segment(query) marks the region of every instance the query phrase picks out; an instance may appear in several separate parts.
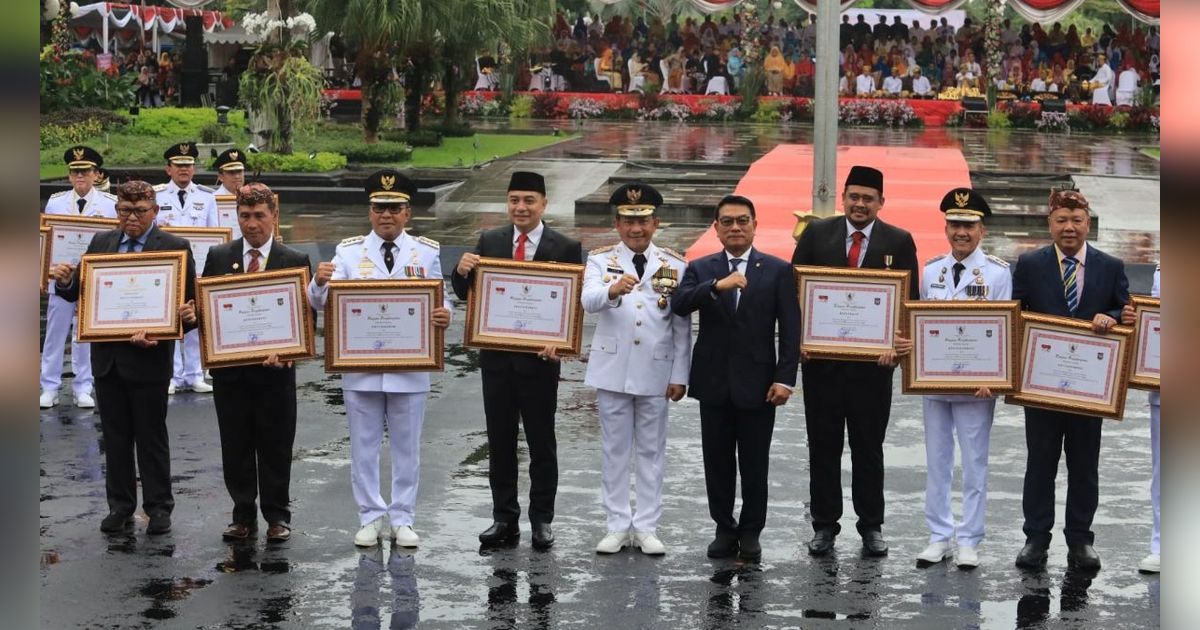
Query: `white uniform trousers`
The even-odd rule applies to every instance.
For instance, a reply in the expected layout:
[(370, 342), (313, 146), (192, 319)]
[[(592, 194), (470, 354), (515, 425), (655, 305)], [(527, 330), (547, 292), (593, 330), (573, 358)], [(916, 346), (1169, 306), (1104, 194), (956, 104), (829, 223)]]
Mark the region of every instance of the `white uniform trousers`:
[[(930, 533), (930, 542), (948, 542), (957, 535), (959, 546), (978, 546), (984, 537), (986, 505), (989, 438), (996, 401), (992, 399), (949, 401), (926, 396), (923, 400), (927, 471), (925, 514)], [(956, 524), (953, 517), (950, 495), (953, 477), (955, 433), (960, 446), (963, 474), (963, 521)]]
[[(639, 396), (598, 389), (597, 400), (602, 432), (602, 503), (607, 513), (607, 530), (615, 532), (635, 531), (654, 533), (662, 511), (662, 487), (664, 472), (668, 409), (668, 401), (664, 395)], [(631, 508), (629, 487), (631, 466), (635, 459), (636, 515)]]
[[(419, 476), (419, 459), (421, 435), (427, 392), (407, 393), (343, 390), (348, 419), (351, 444), (351, 478), (353, 494), (358, 505), (361, 525), (366, 525), (385, 515), (393, 526), (413, 526)], [(391, 462), (391, 503), (385, 503), (380, 490), (379, 455), (384, 433), (385, 421), (389, 437)]]
[(1157, 391), (1151, 395), (1150, 411), (1151, 415), (1151, 437), (1153, 474), (1151, 488), (1151, 492), (1153, 516), (1153, 526), (1151, 542), (1151, 553), (1160, 554), (1160, 406)]
[(194, 384), (203, 380), (203, 371), (201, 366), (199, 329), (194, 329), (185, 333), (182, 342), (176, 343), (173, 366), (173, 381), (176, 387), (183, 387)]
[(71, 360), (74, 377), (72, 388), (75, 394), (91, 393), (93, 389), (93, 380), (90, 359), (90, 343), (76, 343), (72, 330), (76, 325), (76, 303), (69, 302), (52, 293), (48, 298), (45, 338), (42, 352), (40, 370), (40, 386), (42, 391), (58, 391), (61, 386), (63, 367), (63, 357), (67, 336), (71, 337)]

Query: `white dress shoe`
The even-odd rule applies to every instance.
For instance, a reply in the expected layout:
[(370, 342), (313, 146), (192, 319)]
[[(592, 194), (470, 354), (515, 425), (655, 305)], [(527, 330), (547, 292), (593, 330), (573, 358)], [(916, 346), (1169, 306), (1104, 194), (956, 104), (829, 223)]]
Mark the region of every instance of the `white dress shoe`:
[(201, 380), (196, 382), (189, 385), (189, 387), (193, 392), (198, 393), (210, 393), (213, 391), (213, 387), (205, 381)]
[(632, 545), (639, 548), (643, 554), (650, 555), (664, 555), (666, 551), (665, 547), (653, 532), (634, 532), (631, 536)]
[(75, 403), (78, 408), (84, 408), (89, 409), (95, 407), (95, 401), (90, 392), (84, 392), (76, 395), (75, 398)]
[(1160, 573), (1160, 554), (1156, 553), (1152, 553), (1141, 560), (1138, 566), (1138, 570), (1140, 573), (1151, 574), (1156, 574)]
[(383, 519), (382, 517), (362, 527), (354, 536), (354, 544), (359, 547), (369, 547), (377, 545), (384, 529)]
[(952, 555), (952, 550), (949, 542), (935, 542), (928, 545), (917, 557), (917, 568), (924, 568), (941, 562)]
[(176, 385), (172, 382), (171, 382), (168, 387), (167, 391), (168, 395), (174, 395), (176, 392)]
[(959, 545), (955, 558), (956, 566), (962, 569), (972, 569), (978, 567), (980, 562), (976, 547), (965, 545)]
[(608, 532), (596, 546), (596, 553), (603, 554), (614, 554), (620, 552), (622, 548), (630, 544), (629, 535), (627, 532)]
[(41, 393), (39, 400), (39, 408), (46, 409), (54, 407), (58, 402), (58, 393), (55, 391), (46, 391)]
[(420, 538), (410, 525), (392, 527), (392, 541), (394, 545), (409, 548), (417, 548), (420, 542)]

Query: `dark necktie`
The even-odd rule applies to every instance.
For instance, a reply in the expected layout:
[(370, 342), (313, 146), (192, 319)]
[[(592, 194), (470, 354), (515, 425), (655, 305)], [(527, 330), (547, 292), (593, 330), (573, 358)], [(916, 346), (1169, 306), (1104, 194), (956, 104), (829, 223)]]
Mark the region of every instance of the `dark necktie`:
[(123, 253), (136, 253), (140, 251), (140, 243), (136, 240), (125, 236), (125, 240), (120, 243), (119, 251)]
[(259, 259), (261, 255), (260, 251), (256, 249), (251, 249), (248, 253), (250, 256), (250, 261), (246, 268), (246, 273), (253, 273), (259, 271), (260, 266)]
[(859, 267), (859, 261), (861, 250), (862, 242), (865, 237), (864, 233), (860, 231), (856, 231), (852, 234), (853, 242), (847, 256), (847, 266), (856, 268)]
[(393, 241), (386, 241), (383, 243), (384, 253), (384, 262), (389, 274), (392, 270), (394, 265), (394, 259), (392, 251), (396, 246)]
[(87, 204), (87, 200), (85, 198), (81, 198), (77, 200), (78, 212), (82, 215), (84, 211)]
[[(740, 264), (745, 261), (740, 258), (732, 258), (730, 261), (730, 273), (738, 272)], [(741, 289), (739, 288), (734, 290), (734, 309), (736, 310), (740, 301)]]
[(961, 276), (961, 272), (965, 270), (965, 266), (960, 262), (956, 262), (953, 266), (953, 281), (955, 288), (958, 284)]
[(1063, 259), (1063, 272), (1064, 294), (1071, 314), (1074, 315), (1079, 305), (1079, 295), (1077, 283), (1077, 268), (1078, 262), (1076, 258), (1068, 256)]
[(633, 256), (633, 261), (639, 280), (643, 277), (647, 260), (644, 254), (638, 253)]
[(179, 189), (178, 193), (179, 205), (180, 203), (179, 210), (184, 210), (185, 204), (185, 199), (187, 195), (187, 191), (183, 189)]

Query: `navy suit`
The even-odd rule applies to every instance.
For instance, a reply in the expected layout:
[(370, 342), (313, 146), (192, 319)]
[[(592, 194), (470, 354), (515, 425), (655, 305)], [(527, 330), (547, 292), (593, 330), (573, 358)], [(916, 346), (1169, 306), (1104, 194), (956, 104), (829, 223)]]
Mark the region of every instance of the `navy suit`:
[[(1098, 465), (1102, 422), (1100, 418), (1026, 407), (1026, 436), (1028, 455), (1022, 502), (1025, 520), (1023, 528), (1029, 543), (1049, 544), (1054, 523), (1055, 484), (1060, 455), (1065, 451), (1068, 471), (1068, 483), (1064, 533), (1067, 544), (1093, 544), (1095, 535), (1090, 529), (1098, 501)], [(1056, 248), (1050, 245), (1022, 255), (1018, 260), (1013, 279), (1013, 299), (1021, 301), (1023, 309), (1040, 313), (1091, 320), (1099, 313), (1105, 313), (1120, 322), (1122, 306), (1130, 301), (1127, 279), (1122, 261), (1088, 244), (1083, 262), (1083, 285), (1077, 310), (1073, 313), (1068, 309)]]
[[(700, 401), (704, 463), (710, 514), (716, 523), (718, 535), (757, 535), (765, 525), (769, 452), (776, 407), (765, 400), (772, 383), (795, 386), (799, 357), (800, 315), (793, 272), (788, 262), (752, 249), (740, 269), (748, 280), (735, 309), (735, 290), (714, 294), (712, 282), (730, 275), (729, 257), (724, 251), (690, 262), (671, 302), (672, 310), (682, 317), (699, 310), (699, 333), (692, 354), (689, 395)], [(732, 517), (738, 465), (742, 475), (742, 509), (740, 520)]]

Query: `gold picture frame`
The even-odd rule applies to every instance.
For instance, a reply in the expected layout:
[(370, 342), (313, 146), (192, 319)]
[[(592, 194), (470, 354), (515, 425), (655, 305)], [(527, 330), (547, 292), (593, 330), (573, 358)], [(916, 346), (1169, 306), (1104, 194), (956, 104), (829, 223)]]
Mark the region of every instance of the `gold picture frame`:
[[(434, 326), (430, 319), (433, 310), (444, 305), (444, 285), (441, 279), (420, 280), (406, 279), (402, 280), (330, 280), (325, 306), (325, 368), (327, 372), (428, 371), (442, 371), (444, 367), (444, 328)], [(347, 347), (348, 320), (356, 318), (370, 318), (369, 309), (380, 308), (376, 316), (393, 317), (386, 314), (390, 310), (402, 317), (405, 313), (420, 320), (418, 349), (410, 348), (385, 349), (389, 340), (398, 341), (400, 335), (392, 334), (377, 338), (375, 348), (355, 350)], [(392, 329), (380, 325), (381, 329)]]
[[(905, 301), (902, 330), (914, 343), (913, 349), (902, 361), (902, 393), (907, 394), (974, 394), (980, 387), (986, 387), (994, 394), (1006, 394), (1016, 390), (1019, 372), (1016, 338), (1020, 320), (1020, 301)], [(969, 370), (964, 361), (942, 360), (941, 370), (920, 368), (931, 360), (925, 353), (925, 346), (943, 343), (968, 351), (971, 344), (997, 344), (996, 357), (1000, 362), (995, 371), (987, 374)], [(982, 326), (984, 334), (982, 338), (977, 334)]]
[(101, 217), (89, 217), (73, 215), (45, 214), (41, 213), (38, 226), (50, 228), (51, 238), (48, 255), (50, 265), (69, 262), (77, 265), (80, 259), (75, 256), (63, 258), (61, 241), (67, 240), (71, 241), (67, 246), (71, 252), (76, 253), (81, 257), (90, 243), (91, 239), (95, 234), (119, 228), (119, 223), (117, 219)]
[[(801, 314), (801, 350), (813, 358), (874, 362), (893, 347), (896, 333), (902, 326), (901, 309), (907, 298), (910, 271), (797, 265), (793, 267)], [(877, 337), (855, 337), (848, 312), (873, 306), (884, 307), (883, 317), (888, 320), (887, 330)], [(824, 311), (830, 308), (841, 309), (847, 319), (838, 327), (837, 316), (831, 322), (812, 315), (819, 309)]]
[[(1083, 415), (1122, 419), (1128, 386), (1129, 364), (1132, 354), (1133, 328), (1115, 325), (1105, 334), (1093, 333), (1091, 321), (1035, 313), (1021, 312), (1020, 355), (1021, 377), (1016, 391), (1005, 397), (1005, 403)], [(1105, 381), (1097, 386), (1104, 391), (1100, 394), (1089, 394), (1076, 388), (1092, 385), (1076, 383), (1072, 374), (1054, 368), (1058, 361), (1079, 365), (1092, 361), (1109, 361)], [(1049, 370), (1039, 366), (1039, 361), (1051, 361)]]
[[(79, 287), (77, 341), (82, 342), (126, 341), (139, 331), (146, 331), (148, 340), (177, 340), (183, 338), (183, 325), (177, 314), (186, 294), (185, 279), (188, 252), (184, 250), (169, 250), (132, 253), (86, 254), (81, 259), (78, 271)], [(160, 316), (136, 318), (130, 309), (119, 311), (119, 302), (123, 301), (127, 304), (142, 291), (162, 292), (163, 304), (143, 307), (146, 312), (159, 311)], [(100, 305), (101, 296), (115, 303)]]
[[(537, 353), (550, 345), (563, 355), (577, 355), (581, 353), (583, 320), (581, 297), (585, 266), (581, 264), (549, 262), (530, 262), (484, 257), (476, 265), (468, 299), (464, 345), (475, 348)], [(529, 323), (518, 315), (513, 317), (507, 310), (518, 295), (531, 295), (530, 301), (545, 301), (562, 302), (556, 310), (559, 329), (553, 333), (531, 332)], [(492, 300), (506, 303), (493, 306)], [(511, 296), (507, 291), (510, 287), (515, 291)]]
[(50, 252), (50, 245), (52, 237), (52, 229), (47, 226), (39, 226), (39, 290), (46, 293), (49, 282)]
[[(280, 361), (293, 361), (315, 357), (315, 338), (313, 315), (307, 299), (307, 291), (310, 275), (306, 267), (294, 267), (264, 272), (239, 273), (197, 278), (196, 302), (200, 326), (201, 363), (207, 368), (260, 364), (271, 355), (277, 355)], [(267, 332), (274, 334), (280, 327), (267, 325), (273, 299), (276, 306), (287, 309), (287, 323), (290, 328), (283, 336), (265, 339), (260, 336)], [(239, 325), (231, 332), (221, 329), (223, 321)]]
[[(1160, 370), (1157, 364), (1158, 340), (1161, 310), (1161, 298), (1135, 295), (1130, 298), (1135, 311), (1134, 348), (1130, 364), (1129, 387), (1160, 392)], [(1147, 363), (1150, 358), (1153, 364)]]
[(197, 275), (203, 274), (208, 250), (217, 245), (231, 242), (233, 232), (232, 228), (226, 227), (167, 226), (162, 226), (163, 231), (180, 237), (188, 241), (191, 247)]

